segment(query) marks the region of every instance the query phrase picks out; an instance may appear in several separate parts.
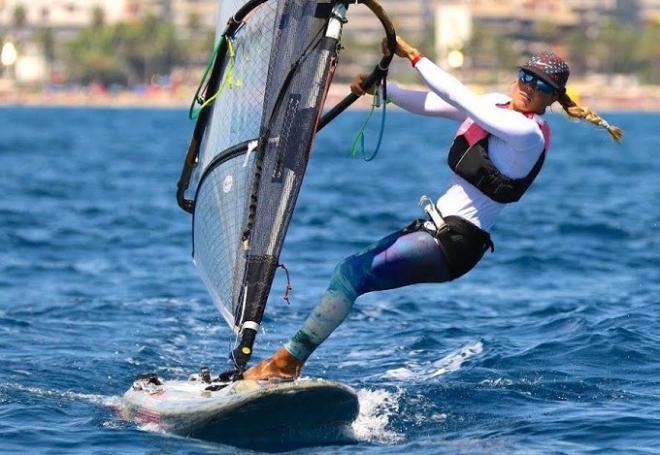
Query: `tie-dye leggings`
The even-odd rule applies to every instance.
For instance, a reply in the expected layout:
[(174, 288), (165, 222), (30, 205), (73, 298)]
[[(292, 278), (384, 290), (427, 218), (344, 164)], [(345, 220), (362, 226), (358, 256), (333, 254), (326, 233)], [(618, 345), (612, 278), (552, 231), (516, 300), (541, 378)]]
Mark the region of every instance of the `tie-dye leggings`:
[(394, 233), (371, 245), (363, 251), (347, 258), (336, 267), (327, 290), (302, 327), (290, 340), (285, 347), (291, 354), (302, 361), (306, 360), (311, 354), (341, 323), (345, 319), (357, 297), (368, 292), (392, 289), (412, 284), (431, 282), (443, 282), (449, 280), (449, 273), (444, 255), (433, 237), (425, 231), (408, 232), (403, 230)]

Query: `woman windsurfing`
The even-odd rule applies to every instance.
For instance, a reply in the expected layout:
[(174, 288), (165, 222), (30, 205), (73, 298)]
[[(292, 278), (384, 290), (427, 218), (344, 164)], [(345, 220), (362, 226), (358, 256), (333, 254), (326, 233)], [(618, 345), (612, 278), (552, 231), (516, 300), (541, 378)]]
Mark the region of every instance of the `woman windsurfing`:
[[(449, 156), (449, 165), (453, 172), (447, 191), (434, 204), (428, 201), (425, 207), (429, 220), (419, 220), (369, 246), (365, 250), (347, 258), (336, 267), (327, 290), (300, 330), (270, 358), (244, 372), (244, 379), (291, 378), (298, 377), (305, 362), (312, 353), (345, 319), (357, 297), (369, 292), (392, 289), (414, 284), (451, 281), (465, 274), (477, 264), (486, 251), (494, 249), (489, 233), (499, 214), (507, 204), (518, 201), (540, 171), (550, 146), (550, 127), (541, 116), (552, 103), (558, 102), (570, 117), (584, 120), (607, 130), (615, 141), (619, 141), (623, 133), (588, 108), (578, 106), (565, 92), (570, 70), (566, 62), (552, 52), (546, 51), (531, 57), (518, 71), (509, 96), (498, 94), (477, 95), (402, 39), (397, 37), (396, 56), (408, 59), (431, 91), (413, 91), (388, 83), (388, 100), (411, 113), (448, 118), (460, 123)], [(365, 78), (361, 74), (350, 87), (356, 95), (364, 95), (359, 83)]]

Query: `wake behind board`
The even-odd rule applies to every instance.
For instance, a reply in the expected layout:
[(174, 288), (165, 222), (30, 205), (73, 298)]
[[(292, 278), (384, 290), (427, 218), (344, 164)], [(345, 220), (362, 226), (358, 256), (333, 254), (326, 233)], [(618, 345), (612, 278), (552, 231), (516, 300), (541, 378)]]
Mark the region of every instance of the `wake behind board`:
[(350, 424), (357, 416), (359, 408), (357, 396), (353, 389), (340, 383), (317, 379), (302, 379), (284, 382), (241, 380), (227, 384), (201, 381), (195, 374), (189, 381), (164, 381), (152, 376), (135, 381), (131, 389), (126, 392), (122, 400), (122, 413), (124, 417), (140, 424), (156, 424), (162, 430), (180, 435), (243, 445), (270, 438), (282, 441), (320, 432), (335, 433)]

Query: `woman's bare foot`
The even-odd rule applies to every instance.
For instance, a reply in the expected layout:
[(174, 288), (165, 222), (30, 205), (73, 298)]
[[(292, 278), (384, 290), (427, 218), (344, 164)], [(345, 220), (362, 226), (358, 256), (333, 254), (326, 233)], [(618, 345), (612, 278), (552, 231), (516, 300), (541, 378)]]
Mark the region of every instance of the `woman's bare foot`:
[(264, 380), (271, 378), (299, 378), (303, 363), (293, 356), (284, 348), (280, 348), (272, 357), (257, 364), (243, 373), (243, 379)]

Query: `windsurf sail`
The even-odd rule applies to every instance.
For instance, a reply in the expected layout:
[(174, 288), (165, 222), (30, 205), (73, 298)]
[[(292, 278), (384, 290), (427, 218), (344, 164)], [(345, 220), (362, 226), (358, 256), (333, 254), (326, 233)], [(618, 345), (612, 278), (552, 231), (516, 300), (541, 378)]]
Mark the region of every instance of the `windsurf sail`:
[[(237, 334), (237, 343), (230, 355), (241, 372), (251, 356), (254, 340), (260, 326), (284, 239), (302, 183), (315, 133), (321, 123), (321, 110), (336, 66), (342, 27), (346, 21), (347, 3), (329, 0), (221, 0), (219, 4), (217, 44), (203, 96), (196, 100), (199, 114), (178, 186), (177, 199), (183, 209), (193, 214), (193, 259), (200, 275), (222, 315)], [(366, 84), (376, 83), (386, 72), (390, 57), (385, 56)], [(396, 39), (392, 30), (388, 38), (392, 50)], [(190, 200), (185, 192), (190, 186), (195, 192)]]

